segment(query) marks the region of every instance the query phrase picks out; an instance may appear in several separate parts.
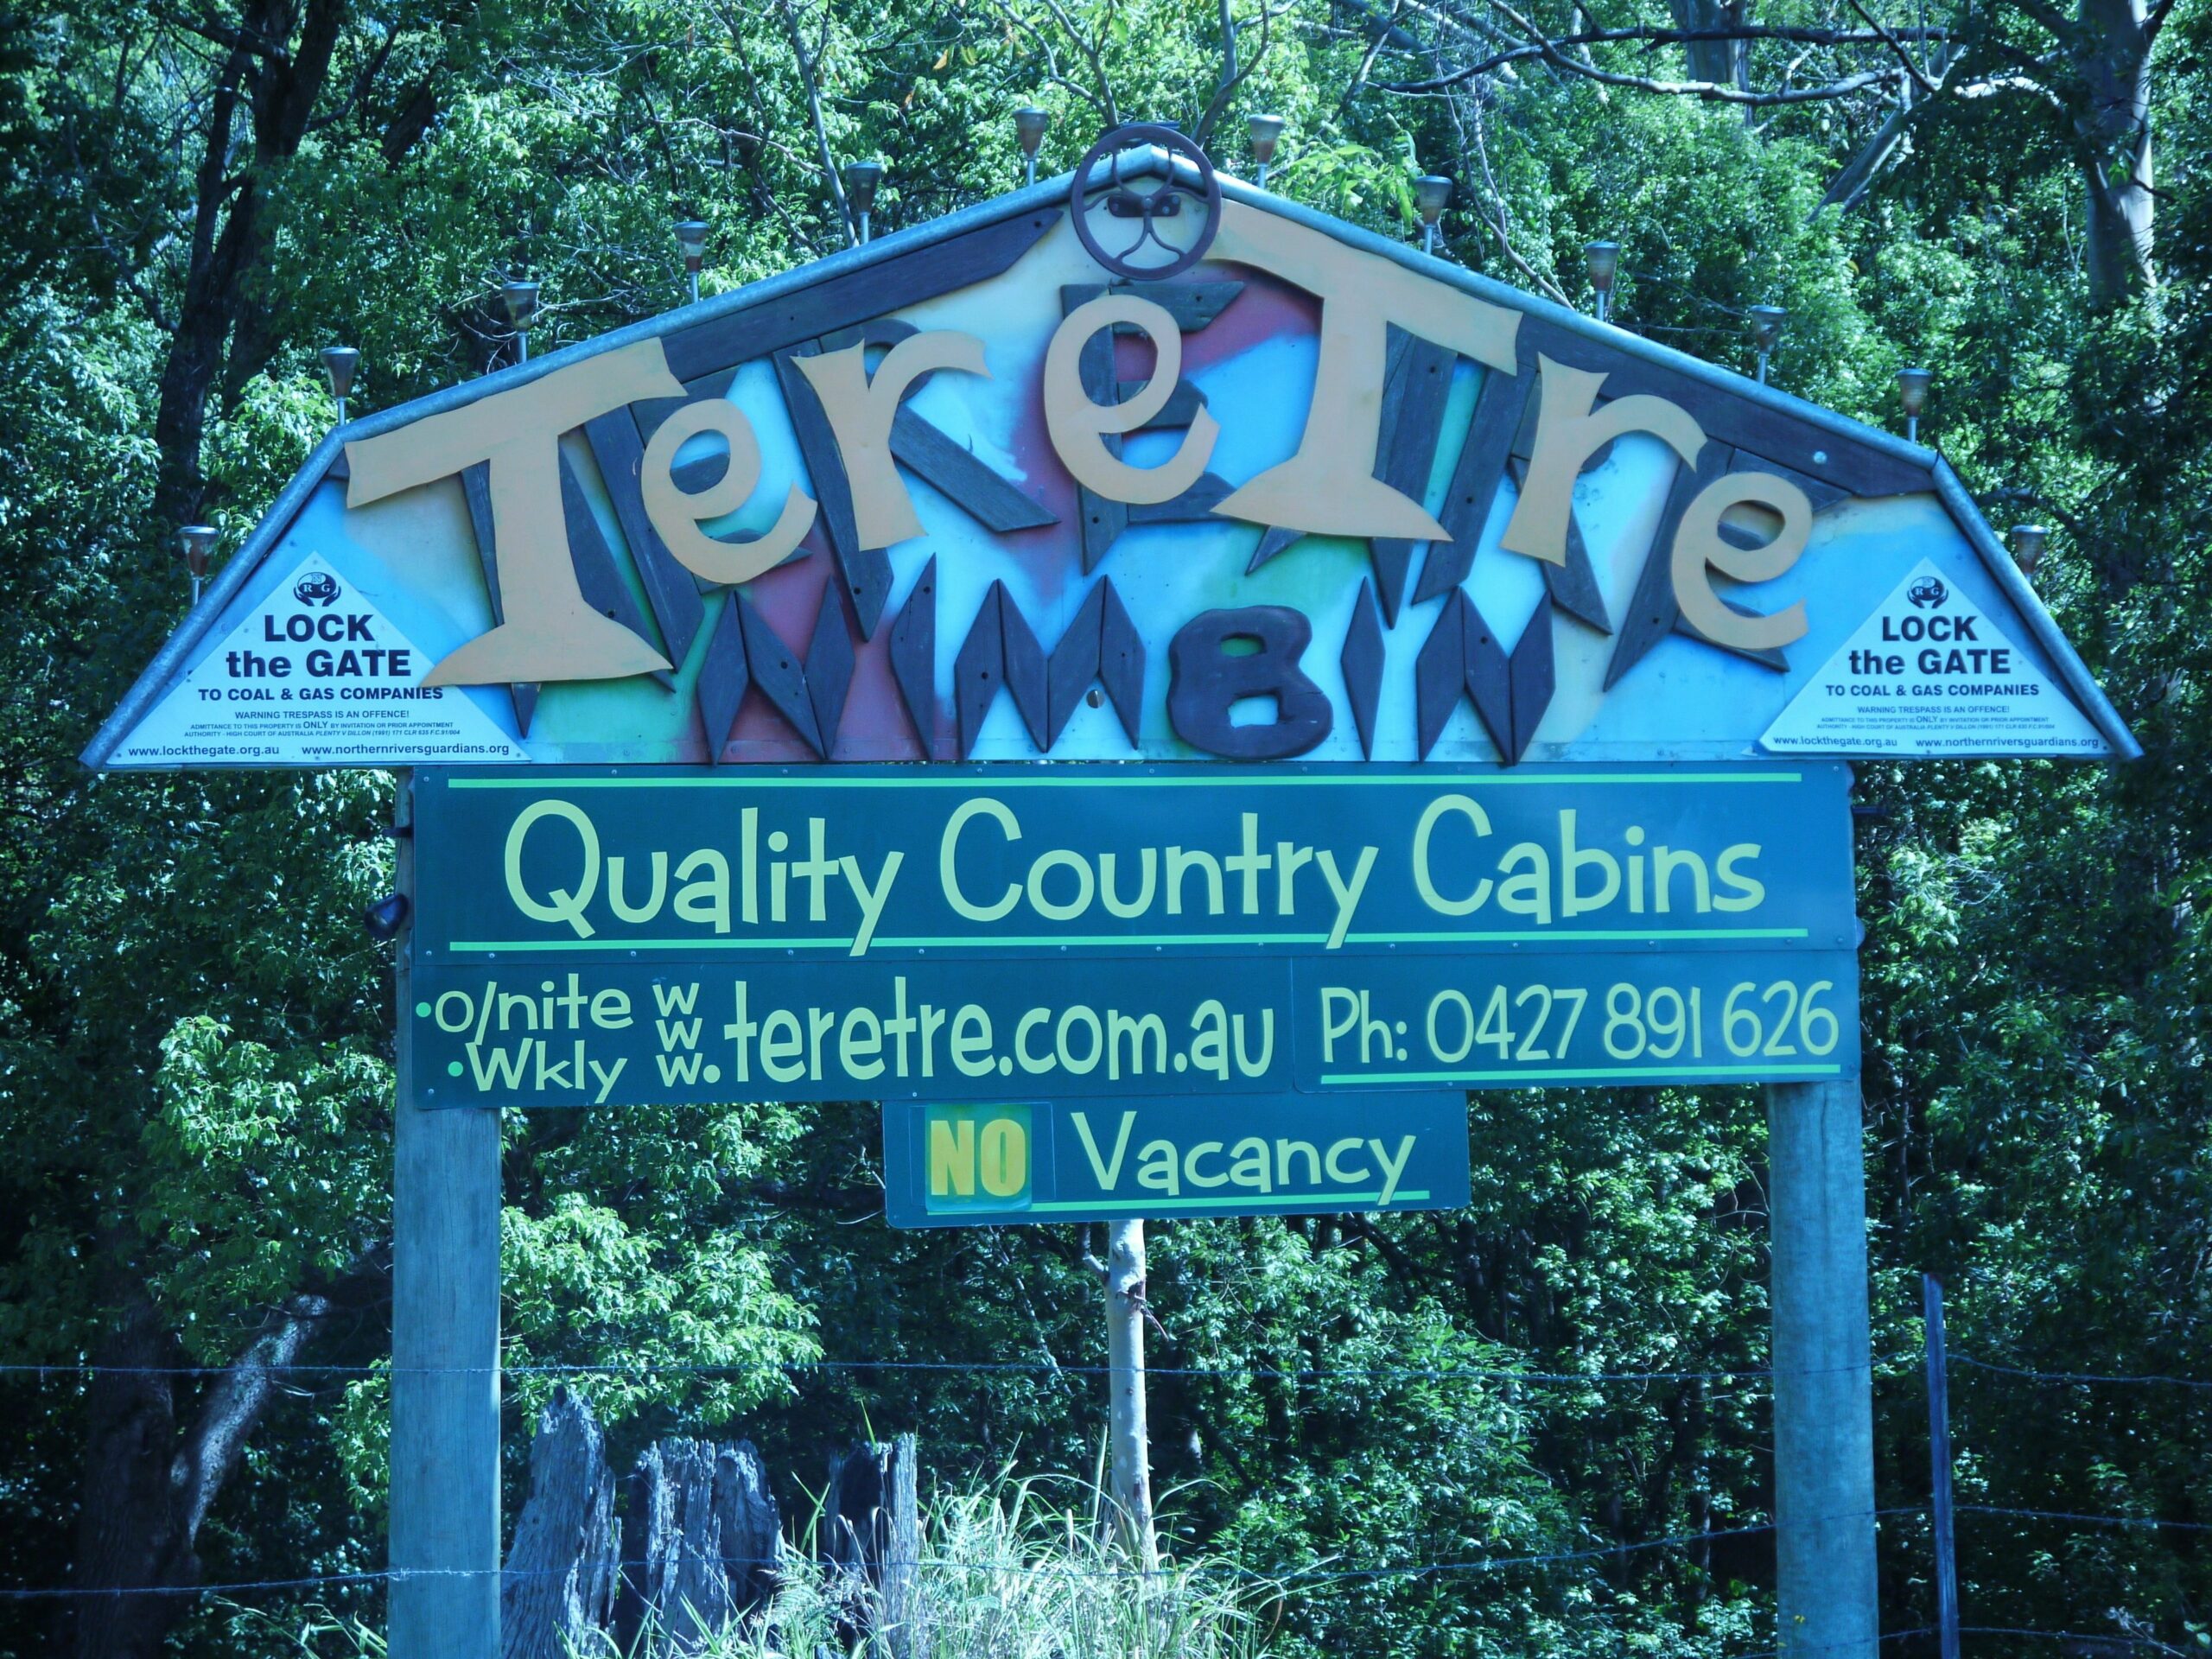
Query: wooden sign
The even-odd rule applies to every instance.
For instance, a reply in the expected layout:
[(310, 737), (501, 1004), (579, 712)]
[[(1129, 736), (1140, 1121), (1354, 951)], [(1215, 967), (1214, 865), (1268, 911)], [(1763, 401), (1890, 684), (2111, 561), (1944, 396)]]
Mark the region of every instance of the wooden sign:
[[(327, 439), (86, 753), (98, 766), (1062, 760), (1564, 760), (1910, 753), (2126, 755), (2135, 746), (1942, 461), (1931, 453), (1273, 197), (1148, 152), (1134, 171), (1184, 211), (1141, 216), (1177, 274), (1149, 276), (1110, 252), (1096, 190), (1044, 185), (349, 425)], [(1952, 650), (1868, 654), (1916, 583), (1972, 620)]]
[[(1808, 1643), (1871, 1652), (1878, 1629), (1852, 900), (1840, 771), (1815, 758), (1916, 754), (2136, 756), (2141, 752), (1937, 454), (1214, 174), (1190, 140), (1154, 130), (1102, 139), (1091, 168), (345, 426), (320, 446), (84, 752), (93, 767), (430, 767), (400, 791), (402, 896), (419, 849), (423, 913), (402, 947), (394, 1220), (392, 1651), (460, 1656), (498, 1647), (499, 1106), (754, 1098), (885, 1098), (891, 1213), (906, 1224), (1464, 1203), (1466, 1144), (1434, 1091), (1541, 1084), (1768, 1080), (1780, 1621)], [(489, 833), (405, 836), (416, 797), (486, 780), (505, 767), (517, 813)], [(654, 781), (718, 810), (658, 809), (658, 822), (601, 829), (601, 802)], [(1252, 762), (1249, 787), (1187, 766), (1131, 768), (1122, 785), (1040, 762)], [(1514, 791), (1585, 791), (1503, 837)], [(1155, 907), (1105, 871), (1154, 850)], [(1737, 834), (1800, 785), (1827, 805)], [(873, 815), (836, 801), (858, 776), (878, 791)], [(1039, 787), (1101, 798), (1056, 818)]]

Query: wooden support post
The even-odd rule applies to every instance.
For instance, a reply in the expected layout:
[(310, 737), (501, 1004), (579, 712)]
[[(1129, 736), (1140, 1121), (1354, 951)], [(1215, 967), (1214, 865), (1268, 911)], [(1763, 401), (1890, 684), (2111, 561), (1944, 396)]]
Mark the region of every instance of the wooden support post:
[(1953, 1459), (1948, 1420), (1947, 1345), (1942, 1283), (1934, 1274), (1923, 1274), (1925, 1363), (1929, 1416), (1931, 1474), (1931, 1513), (1940, 1659), (1960, 1659), (1960, 1635), (1954, 1532)]
[(1870, 1337), (1861, 1109), (1856, 1077), (1827, 1082), (1769, 1084), (1770, 1222), (1777, 1581), (1778, 1649), (1788, 1656), (1820, 1654), (1823, 1659), (1878, 1659), (1879, 1624), (1875, 1545)]
[(1107, 1307), (1109, 1400), (1109, 1491), (1117, 1510), (1116, 1524), (1127, 1548), (1145, 1572), (1157, 1571), (1160, 1562), (1149, 1479), (1143, 1326), (1147, 1268), (1143, 1222), (1133, 1220), (1109, 1224), (1105, 1285)]
[[(499, 1111), (492, 1108), (424, 1109), (413, 1103), (411, 918), (399, 938), (396, 975), (398, 1004), (393, 1198), (393, 1372), (390, 1457), (389, 1649), (405, 1659), (491, 1659), (499, 1651), (499, 1276), (500, 1143)], [(398, 890), (412, 906), (415, 886), (411, 772), (399, 772), (397, 813)]]

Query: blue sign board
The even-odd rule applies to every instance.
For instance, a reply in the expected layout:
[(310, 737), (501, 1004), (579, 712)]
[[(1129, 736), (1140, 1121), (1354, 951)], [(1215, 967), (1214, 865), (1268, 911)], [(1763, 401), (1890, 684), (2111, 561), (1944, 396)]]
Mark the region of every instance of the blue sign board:
[(417, 964), (463, 961), (898, 960), (1086, 953), (1308, 957), (1567, 949), (1854, 949), (1847, 766), (1814, 760), (1790, 765), (1562, 766), (1227, 766), (1124, 765), (448, 772), (422, 773), (416, 787), (419, 864)]
[(1014, 1101), (1042, 1091), (1064, 1101), (1840, 1077), (1851, 1069), (1856, 1014), (1844, 771), (1830, 762), (1784, 766), (1242, 770), (1174, 766), (434, 773), (417, 782), (423, 871), (413, 1005), (418, 1097), (427, 1104), (610, 1105), (731, 1098)]
[(953, 957), (931, 962), (512, 962), (417, 970), (414, 1007), (417, 1096), (424, 1105), (571, 1106), (721, 1102), (733, 1098), (935, 1100), (1015, 1099), (1041, 1091), (1078, 1100), (1354, 1090), (1827, 1078), (1855, 1071), (1856, 984), (1848, 952), (1645, 951), (1356, 955), (1323, 961), (1262, 957)]
[(1457, 1091), (1315, 1096), (1166, 1097), (1093, 1104), (1033, 1099), (993, 1103), (887, 1104), (884, 1115), (886, 1214), (894, 1226), (921, 1227), (1177, 1217), (1455, 1209), (1469, 1202), (1469, 1151), (1464, 1100)]

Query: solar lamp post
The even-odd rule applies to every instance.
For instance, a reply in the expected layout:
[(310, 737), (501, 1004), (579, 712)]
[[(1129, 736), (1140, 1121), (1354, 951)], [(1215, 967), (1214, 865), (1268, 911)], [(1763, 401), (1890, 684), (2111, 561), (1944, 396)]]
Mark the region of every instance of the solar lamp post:
[(320, 356), (335, 404), (337, 424), (342, 426), (346, 423), (347, 401), (361, 361), (361, 354), (357, 349), (342, 346), (330, 346), (321, 349)]
[(1255, 114), (1248, 118), (1248, 129), (1251, 152), (1256, 165), (1256, 186), (1263, 190), (1266, 187), (1268, 171), (1287, 124), (1285, 117), (1271, 114)]
[(1017, 137), (1024, 157), (1025, 186), (1033, 186), (1036, 181), (1039, 151), (1052, 123), (1049, 112), (1035, 107), (1024, 106), (1013, 112)]
[(1909, 442), (1917, 442), (1919, 423), (1933, 378), (1932, 371), (1923, 368), (1909, 366), (1899, 370), (1896, 377), (1903, 410), (1906, 419), (1906, 435)]
[(1609, 320), (1611, 302), (1618, 270), (1621, 245), (1615, 241), (1598, 240), (1586, 245), (1585, 251), (1588, 274), (1594, 297), (1594, 315), (1601, 323)]
[(674, 227), (686, 274), (689, 301), (695, 305), (700, 298), (699, 283), (707, 238), (712, 226), (703, 219), (688, 219), (677, 222)]
[(216, 527), (204, 524), (194, 524), (182, 527), (179, 532), (179, 554), (186, 566), (191, 580), (193, 604), (197, 606), (219, 535)]
[(1756, 378), (1758, 385), (1765, 385), (1768, 382), (1770, 355), (1782, 335), (1789, 313), (1783, 308), (1772, 305), (1759, 305), (1750, 308), (1747, 315), (1747, 324), (1756, 356)]
[(1423, 224), (1423, 251), (1431, 255), (1435, 254), (1440, 219), (1452, 194), (1453, 183), (1447, 176), (1421, 175), (1414, 181), (1414, 190), (1415, 206)]
[(872, 211), (886, 168), (881, 162), (866, 161), (849, 163), (844, 168), (842, 175), (848, 200), (856, 222), (858, 244), (866, 245), (870, 238), (870, 221)]
[(529, 359), (529, 330), (537, 311), (542, 284), (536, 281), (509, 279), (503, 283), (500, 292), (502, 304), (515, 334), (518, 345), (518, 363), (526, 363)]

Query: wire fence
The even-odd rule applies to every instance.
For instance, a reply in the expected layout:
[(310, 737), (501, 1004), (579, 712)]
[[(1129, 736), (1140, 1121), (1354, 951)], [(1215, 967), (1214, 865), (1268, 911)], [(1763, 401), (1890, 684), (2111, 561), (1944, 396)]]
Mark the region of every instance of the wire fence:
[[(258, 1373), (275, 1376), (374, 1376), (415, 1375), (631, 1376), (658, 1374), (752, 1375), (766, 1372), (836, 1374), (856, 1372), (1108, 1376), (1112, 1367), (1046, 1357), (1011, 1361), (810, 1360), (760, 1359), (712, 1362), (523, 1363), (493, 1366), (397, 1366), (388, 1362), (250, 1364)], [(1294, 1381), (1456, 1381), (1572, 1387), (1611, 1383), (1718, 1382), (1727, 1384), (1896, 1370), (1918, 1364), (1921, 1356), (1915, 1351), (1834, 1367), (1688, 1369), (1630, 1370), (1536, 1370), (1510, 1368), (1389, 1366), (1272, 1367), (1262, 1365), (1146, 1366), (1149, 1376)], [(0, 1363), (0, 1376), (60, 1377), (107, 1375), (201, 1379), (227, 1376), (245, 1364), (114, 1365), (81, 1360)], [(1951, 1364), (2051, 1385), (2144, 1384), (2212, 1391), (2212, 1380), (2156, 1373), (2051, 1372), (1982, 1360), (1953, 1351)]]
[[(528, 1376), (756, 1375), (766, 1372), (1019, 1373), (1080, 1376), (1110, 1376), (1111, 1366), (1044, 1359), (1018, 1361), (761, 1360), (702, 1363), (642, 1361), (588, 1363), (526, 1363), (491, 1366), (397, 1366), (387, 1363), (291, 1363), (251, 1368), (265, 1375), (381, 1376), (396, 1375)], [(1507, 1369), (1394, 1367), (1281, 1368), (1246, 1365), (1178, 1367), (1147, 1365), (1147, 1376), (1295, 1381), (1458, 1381), (1568, 1386), (1607, 1383), (1710, 1382), (1726, 1383), (1849, 1374), (1912, 1361), (1910, 1357), (1836, 1367), (1776, 1370), (1756, 1367), (1726, 1370), (1533, 1371)], [(229, 1375), (237, 1365), (121, 1366), (87, 1362), (0, 1363), (0, 1376), (69, 1376), (101, 1375), (204, 1378)]]
[(2092, 1514), (2068, 1511), (2055, 1511), (1981, 1504), (1955, 1503), (1955, 1513), (2063, 1522), (2070, 1524), (2125, 1528), (2136, 1528), (2196, 1533), (2212, 1532), (2212, 1524), (2135, 1516)]
[[(1193, 1577), (1227, 1577), (1271, 1587), (1490, 1573), (1518, 1568), (1578, 1564), (1773, 1533), (1772, 1522), (1580, 1549), (1499, 1555), (1452, 1561), (1389, 1564), (1370, 1567), (1331, 1567), (1265, 1570), (1214, 1561), (1193, 1570)], [(411, 1580), (530, 1577), (532, 1573), (491, 1567), (476, 1569), (398, 1568), (207, 1585), (132, 1588), (0, 1588), (0, 1600), (111, 1599), (137, 1595), (197, 1596)], [(1139, 1568), (1082, 1567), (1046, 1562), (938, 1560), (884, 1560), (882, 1570), (938, 1569), (956, 1576), (964, 1573), (1007, 1573), (1122, 1581), (1140, 1573)], [(777, 1560), (720, 1556), (726, 1564), (773, 1567)], [(1870, 1512), (1872, 1519), (1923, 1512), (1916, 1507)], [(547, 1575), (565, 1577), (573, 1568), (548, 1569)], [(1869, 1518), (1869, 1511), (1837, 1519)]]
[(2096, 1648), (2148, 1648), (2155, 1652), (2183, 1652), (2183, 1648), (2177, 1648), (2153, 1637), (2139, 1637), (2124, 1632), (2106, 1632), (2106, 1636), (2088, 1630), (2027, 1630), (2010, 1624), (1964, 1624), (1957, 1630), (1962, 1637), (2038, 1637), (2044, 1642), (2075, 1642)]
[[(1313, 1567), (1272, 1572), (1211, 1562), (1198, 1570), (1198, 1576), (1227, 1576), (1272, 1586), (1483, 1573), (1520, 1567), (1575, 1563), (1772, 1532), (1771, 1522), (1756, 1526), (1700, 1533), (1590, 1549), (1506, 1555), (1459, 1561), (1398, 1564), (1365, 1568)], [(0, 1590), (0, 1599), (48, 1599), (153, 1595), (197, 1595), (408, 1580), (532, 1576), (502, 1569), (394, 1569), (204, 1586), (125, 1589), (75, 1588)], [(1119, 1580), (1128, 1580), (1136, 1569), (1082, 1567), (1053, 1563), (923, 1560), (883, 1561), (885, 1572), (938, 1567), (950, 1573), (1006, 1573)], [(753, 1567), (776, 1567), (773, 1560), (722, 1557), (725, 1563)], [(570, 1568), (548, 1570), (550, 1576), (566, 1576)]]
[(2196, 1390), (2212, 1390), (2212, 1380), (2161, 1374), (2136, 1374), (2078, 1372), (2047, 1372), (1978, 1359), (1954, 1352), (1950, 1357), (1951, 1362), (1974, 1370), (2051, 1384), (2101, 1385), (2106, 1384), (2169, 1386)]
[[(1604, 1384), (1718, 1383), (1726, 1386), (1882, 1370), (1916, 1362), (1914, 1354), (1877, 1357), (1847, 1366), (1787, 1370), (1764, 1367), (1604, 1371), (1405, 1366), (1287, 1368), (1250, 1365), (1147, 1368), (1150, 1376), (1204, 1380), (1444, 1382), (1579, 1389)], [(258, 1368), (271, 1376), (359, 1378), (410, 1374), (639, 1377), (666, 1373), (711, 1376), (819, 1373), (1110, 1375), (1109, 1366), (1065, 1363), (1047, 1357), (1012, 1361), (760, 1360), (709, 1363), (526, 1363), (493, 1367), (395, 1367), (390, 1364), (293, 1363)], [(1771, 1535), (1771, 1522), (1589, 1548), (1362, 1567), (1327, 1564), (1273, 1572), (1213, 1561), (1194, 1569), (1193, 1577), (1224, 1577), (1280, 1589), (1475, 1575), (1592, 1563)], [(235, 1599), (272, 1592), (322, 1592), (420, 1580), (518, 1576), (505, 1568), (461, 1569), (395, 1567), (207, 1584), (132, 1586), (0, 1586), (0, 1603), (68, 1602), (142, 1597)], [(2149, 1516), (1960, 1502), (1957, 1515), (2097, 1528), (2190, 1535), (2212, 1533), (2212, 1523)], [(2048, 1371), (1953, 1353), (1952, 1364), (2046, 1386), (2148, 1385), (2212, 1390), (2212, 1379), (2156, 1373)], [(0, 1363), (0, 1376), (51, 1378), (139, 1376), (201, 1380), (229, 1374), (235, 1366), (103, 1366), (92, 1362)], [(1961, 1637), (2076, 1643), (2111, 1649), (2177, 1650), (2157, 1639), (2126, 1631), (2094, 1633), (2002, 1625), (1961, 1624)], [(1000, 1573), (1128, 1580), (1129, 1570), (1032, 1561), (948, 1561), (886, 1562), (886, 1568), (915, 1567), (951, 1573)], [(1744, 1659), (1793, 1659), (1821, 1650), (1799, 1645), (1736, 1656)], [(1882, 1632), (1882, 1644), (1934, 1635), (1928, 1626)], [(1878, 1521), (1929, 1513), (1916, 1504), (1872, 1511)]]

